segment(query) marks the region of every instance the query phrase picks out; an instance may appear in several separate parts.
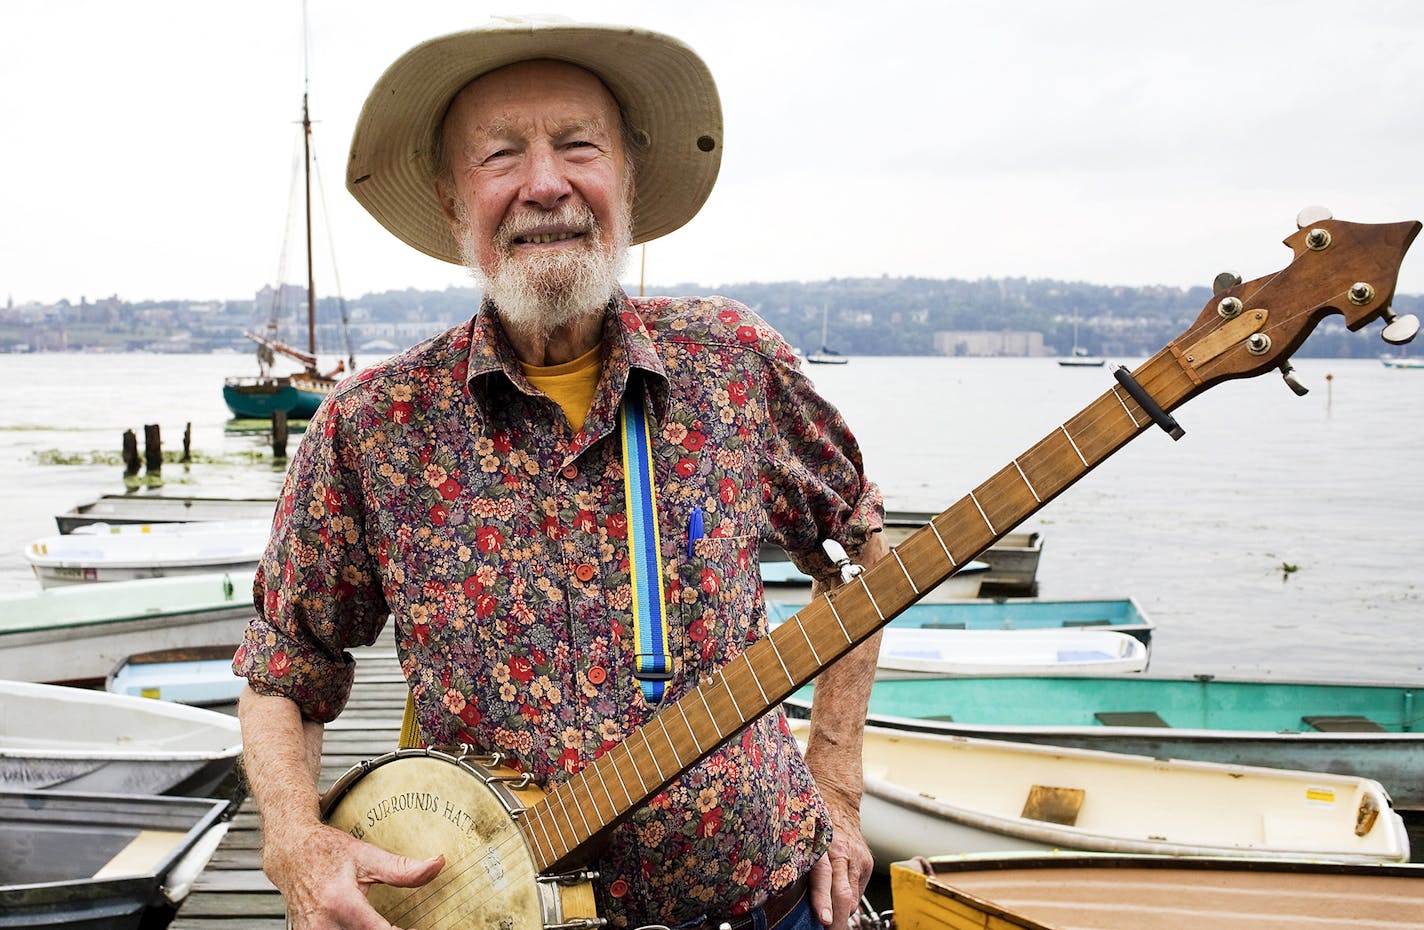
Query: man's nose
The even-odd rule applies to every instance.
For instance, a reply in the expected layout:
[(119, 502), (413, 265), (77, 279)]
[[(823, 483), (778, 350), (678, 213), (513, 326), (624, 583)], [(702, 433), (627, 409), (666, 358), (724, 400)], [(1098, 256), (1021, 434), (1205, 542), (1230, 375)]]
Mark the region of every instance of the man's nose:
[(527, 164), (527, 173), (522, 192), (524, 200), (550, 210), (571, 193), (572, 189), (557, 153), (548, 149), (536, 149), (530, 152)]

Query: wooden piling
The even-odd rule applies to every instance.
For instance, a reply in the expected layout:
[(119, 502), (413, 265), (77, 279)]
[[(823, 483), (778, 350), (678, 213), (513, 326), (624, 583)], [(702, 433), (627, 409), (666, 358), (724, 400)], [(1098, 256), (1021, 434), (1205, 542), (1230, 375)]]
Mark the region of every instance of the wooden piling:
[(192, 426), (191, 422), (186, 422), (184, 431), (182, 445), (183, 451), (180, 461), (184, 464), (191, 463), (191, 446)]
[(272, 413), (272, 445), (274, 458), (283, 459), (287, 458), (288, 424), (288, 419), (286, 411), (279, 410)]
[(144, 426), (145, 436), (145, 484), (150, 487), (160, 487), (163, 483), (161, 473), (162, 465), (161, 434), (159, 424), (148, 424)]
[(130, 490), (140, 488), (141, 480), (139, 474), (142, 463), (138, 453), (136, 433), (130, 429), (124, 431), (122, 438), (122, 457), (124, 464), (124, 473), (123, 480), (125, 488)]

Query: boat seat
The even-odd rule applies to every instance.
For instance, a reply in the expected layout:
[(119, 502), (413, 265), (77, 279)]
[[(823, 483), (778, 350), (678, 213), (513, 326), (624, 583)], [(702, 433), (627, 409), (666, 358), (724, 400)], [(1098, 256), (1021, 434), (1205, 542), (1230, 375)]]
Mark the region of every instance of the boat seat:
[(1070, 826), (1074, 826), (1085, 798), (1085, 789), (1032, 785), (1021, 814), (1022, 818)]
[(1324, 716), (1302, 716), (1302, 722), (1319, 732), (1388, 732), (1385, 727), (1366, 717), (1358, 715), (1326, 715)]
[(1128, 726), (1170, 728), (1170, 724), (1153, 711), (1134, 711), (1130, 712), (1096, 712), (1094, 716), (1103, 726)]

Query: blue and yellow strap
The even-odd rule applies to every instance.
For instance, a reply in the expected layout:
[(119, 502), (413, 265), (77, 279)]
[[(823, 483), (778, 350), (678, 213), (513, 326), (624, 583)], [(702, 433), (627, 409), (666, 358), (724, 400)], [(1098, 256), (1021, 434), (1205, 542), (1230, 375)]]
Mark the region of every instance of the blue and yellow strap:
[(637, 385), (630, 385), (620, 408), (619, 422), (624, 462), (626, 511), (630, 552), (630, 567), (636, 652), (633, 673), (647, 702), (656, 705), (663, 697), (666, 682), (671, 678), (663, 578), (654, 476), (651, 429), (644, 411), (641, 392)]

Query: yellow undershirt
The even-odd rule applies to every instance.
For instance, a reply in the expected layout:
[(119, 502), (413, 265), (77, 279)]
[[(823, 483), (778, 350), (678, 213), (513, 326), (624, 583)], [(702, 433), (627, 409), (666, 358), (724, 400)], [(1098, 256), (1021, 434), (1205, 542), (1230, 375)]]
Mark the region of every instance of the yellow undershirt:
[(521, 363), (521, 367), (531, 383), (557, 403), (562, 409), (575, 432), (579, 431), (591, 406), (601, 370), (601, 345), (597, 345), (588, 352), (566, 363), (552, 366), (535, 366)]

